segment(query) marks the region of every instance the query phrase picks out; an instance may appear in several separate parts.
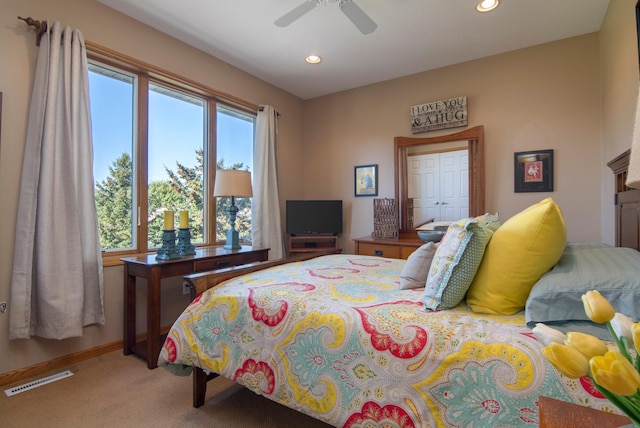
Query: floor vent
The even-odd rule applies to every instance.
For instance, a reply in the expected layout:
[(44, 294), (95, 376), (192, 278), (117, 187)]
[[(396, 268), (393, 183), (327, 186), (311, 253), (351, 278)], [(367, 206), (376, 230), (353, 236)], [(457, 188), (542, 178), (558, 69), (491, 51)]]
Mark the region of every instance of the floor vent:
[(39, 387), (46, 384), (51, 383), (56, 381), (74, 375), (70, 370), (66, 370), (66, 371), (45, 377), (28, 383), (5, 390), (5, 395), (10, 396), (15, 395), (22, 392)]

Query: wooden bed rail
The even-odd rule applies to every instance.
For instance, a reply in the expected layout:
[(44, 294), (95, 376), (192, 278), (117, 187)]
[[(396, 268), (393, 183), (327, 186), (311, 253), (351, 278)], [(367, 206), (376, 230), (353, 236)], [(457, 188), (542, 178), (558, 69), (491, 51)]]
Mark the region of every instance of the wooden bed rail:
[(218, 285), (222, 282), (238, 276), (276, 266), (288, 263), (303, 261), (325, 255), (340, 253), (340, 249), (331, 249), (327, 250), (317, 251), (306, 253), (301, 253), (285, 258), (261, 262), (256, 262), (212, 271), (208, 271), (187, 275), (183, 277), (191, 292), (191, 299), (193, 299), (207, 290)]
[[(307, 260), (321, 256), (340, 253), (340, 249), (328, 249), (330, 250), (317, 251), (297, 254), (289, 257), (276, 260), (262, 262), (258, 262), (212, 271), (203, 272), (184, 276), (185, 283), (189, 286), (192, 300), (206, 290), (216, 286), (226, 280), (245, 274), (288, 263), (297, 262)], [(218, 376), (214, 373), (206, 374), (204, 370), (198, 367), (194, 367), (193, 376), (193, 392), (192, 401), (194, 409), (200, 407), (204, 404), (206, 392), (206, 386), (208, 381)]]

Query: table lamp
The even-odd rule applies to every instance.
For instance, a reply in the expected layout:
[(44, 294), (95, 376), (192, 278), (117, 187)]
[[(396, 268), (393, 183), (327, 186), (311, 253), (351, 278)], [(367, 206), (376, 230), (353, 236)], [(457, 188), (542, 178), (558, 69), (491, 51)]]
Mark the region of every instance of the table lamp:
[(238, 233), (235, 226), (238, 209), (235, 203), (235, 197), (252, 197), (251, 175), (249, 171), (245, 171), (229, 169), (230, 170), (217, 170), (216, 173), (213, 197), (231, 197), (230, 204), (226, 209), (232, 227), (227, 232), (227, 237), (224, 249), (240, 249)]

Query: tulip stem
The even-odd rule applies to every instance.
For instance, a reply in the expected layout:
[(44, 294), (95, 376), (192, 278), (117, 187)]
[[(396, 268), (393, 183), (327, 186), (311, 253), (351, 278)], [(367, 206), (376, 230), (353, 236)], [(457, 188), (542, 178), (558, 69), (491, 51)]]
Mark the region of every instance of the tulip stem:
[(629, 349), (625, 338), (619, 338), (610, 322), (608, 321), (605, 323), (610, 333), (614, 339), (618, 348), (620, 352), (632, 365), (637, 366), (634, 362), (629, 352)]
[(640, 398), (637, 393), (633, 396), (624, 396), (610, 392), (605, 388), (600, 386), (590, 374), (589, 377), (592, 381), (593, 385), (611, 402), (628, 416), (636, 424), (640, 423), (640, 408), (638, 408), (638, 401)]

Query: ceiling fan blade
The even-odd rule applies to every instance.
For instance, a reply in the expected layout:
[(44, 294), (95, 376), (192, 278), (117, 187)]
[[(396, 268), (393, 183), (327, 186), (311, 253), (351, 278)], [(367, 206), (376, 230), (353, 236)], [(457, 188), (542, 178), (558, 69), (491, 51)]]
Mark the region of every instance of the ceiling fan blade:
[(276, 20), (274, 23), (277, 26), (281, 27), (285, 27), (289, 25), (301, 17), (305, 14), (314, 9), (317, 5), (317, 1), (311, 1), (307, 0), (292, 10)]
[(351, 0), (345, 0), (344, 3), (341, 3), (340, 7), (342, 11), (347, 17), (359, 30), (363, 35), (369, 34), (376, 30), (377, 24), (357, 5)]

